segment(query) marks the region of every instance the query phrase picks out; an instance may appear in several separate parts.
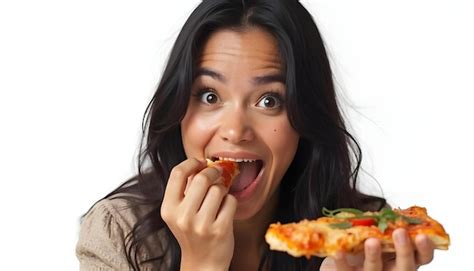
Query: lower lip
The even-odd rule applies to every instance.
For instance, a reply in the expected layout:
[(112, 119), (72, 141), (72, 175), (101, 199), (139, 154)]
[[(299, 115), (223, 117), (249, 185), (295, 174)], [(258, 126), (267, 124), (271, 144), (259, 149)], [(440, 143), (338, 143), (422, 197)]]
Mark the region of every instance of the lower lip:
[(238, 201), (242, 201), (248, 199), (253, 194), (256, 189), (256, 188), (262, 177), (264, 171), (264, 167), (263, 166), (258, 175), (253, 182), (241, 191), (235, 192), (231, 192), (230, 194), (234, 196)]

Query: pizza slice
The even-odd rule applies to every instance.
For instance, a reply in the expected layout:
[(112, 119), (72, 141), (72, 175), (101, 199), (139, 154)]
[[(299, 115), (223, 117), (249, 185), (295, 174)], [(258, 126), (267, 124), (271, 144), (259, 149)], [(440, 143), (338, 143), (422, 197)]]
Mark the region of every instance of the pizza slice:
[(364, 241), (372, 237), (377, 238), (381, 240), (383, 252), (395, 252), (394, 245), (392, 238), (393, 231), (398, 228), (405, 228), (413, 242), (417, 234), (425, 234), (431, 239), (437, 249), (447, 250), (450, 244), (449, 236), (440, 223), (428, 216), (426, 208), (415, 206), (403, 210), (386, 208), (378, 212), (364, 212), (357, 209), (344, 208), (331, 211), (323, 208), (324, 217), (313, 220), (303, 220), (297, 223), (282, 224), (278, 223), (271, 224), (266, 233), (265, 238), (271, 250), (283, 251), (295, 257), (305, 256), (308, 258), (312, 256), (326, 257), (333, 256), (339, 251), (354, 253), (364, 250)]
[(223, 183), (228, 189), (232, 184), (232, 182), (235, 177), (239, 174), (239, 167), (237, 162), (226, 160), (219, 160), (213, 161), (209, 159), (206, 159), (208, 167), (217, 166), (223, 169), (222, 175), (223, 179)]

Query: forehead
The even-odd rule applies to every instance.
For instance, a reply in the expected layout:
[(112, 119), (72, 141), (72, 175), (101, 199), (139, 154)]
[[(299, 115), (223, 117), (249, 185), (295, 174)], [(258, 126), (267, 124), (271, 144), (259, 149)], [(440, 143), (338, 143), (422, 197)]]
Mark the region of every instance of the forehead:
[(229, 65), (236, 64), (247, 65), (250, 69), (254, 68), (263, 69), (276, 69), (281, 71), (283, 66), (276, 40), (270, 33), (258, 28), (251, 28), (239, 31), (229, 29), (219, 30), (210, 35), (203, 47), (198, 60), (198, 66), (219, 65), (225, 64)]

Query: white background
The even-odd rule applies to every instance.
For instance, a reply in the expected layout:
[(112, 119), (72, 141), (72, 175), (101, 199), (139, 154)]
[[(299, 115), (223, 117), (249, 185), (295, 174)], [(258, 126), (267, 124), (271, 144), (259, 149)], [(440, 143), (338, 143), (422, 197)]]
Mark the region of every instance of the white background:
[[(158, 81), (172, 43), (185, 19), (199, 1), (55, 1), (51, 0), (35, 1), (0, 1), (0, 179), (1, 183), (0, 270), (78, 270), (74, 249), (77, 238), (79, 217), (95, 202), (135, 172), (135, 157), (139, 140), (142, 115)], [(474, 55), (472, 4), (467, 1), (337, 1), (306, 1), (305, 4), (314, 16), (326, 41), (334, 65), (335, 77), (345, 110), (364, 151), (364, 169), (379, 182), (391, 205), (405, 207), (415, 204), (427, 206), (431, 214), (444, 224), (452, 239), (450, 251), (437, 251), (433, 263), (421, 270), (474, 270), (469, 261), (472, 238), (472, 210), (468, 203), (471, 191), (474, 145), (472, 93), (474, 89), (472, 78)], [(363, 189), (376, 189), (375, 181), (365, 174)]]

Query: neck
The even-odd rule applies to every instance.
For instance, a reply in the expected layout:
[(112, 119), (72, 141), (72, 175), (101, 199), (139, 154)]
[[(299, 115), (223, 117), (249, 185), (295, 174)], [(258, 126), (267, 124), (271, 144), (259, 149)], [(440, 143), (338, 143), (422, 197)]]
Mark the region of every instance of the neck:
[(252, 217), (245, 220), (238, 220), (234, 221), (234, 237), (235, 243), (234, 254), (232, 264), (232, 270), (257, 270), (260, 259), (266, 247), (264, 237), (267, 229), (274, 215), (278, 202), (279, 191), (277, 189), (267, 203), (263, 206), (261, 210)]

